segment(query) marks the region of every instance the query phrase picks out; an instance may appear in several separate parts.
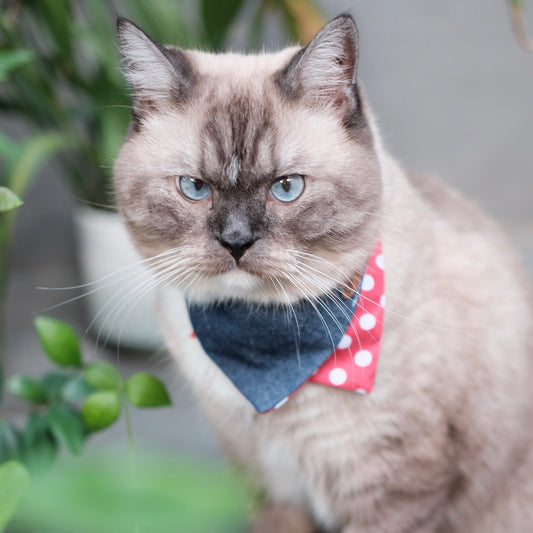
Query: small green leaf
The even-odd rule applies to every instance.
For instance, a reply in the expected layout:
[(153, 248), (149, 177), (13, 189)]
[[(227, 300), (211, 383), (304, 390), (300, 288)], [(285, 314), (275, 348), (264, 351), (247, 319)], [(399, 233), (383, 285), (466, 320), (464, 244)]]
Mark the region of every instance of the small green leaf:
[(41, 386), (45, 389), (47, 396), (52, 400), (58, 400), (58, 401), (62, 399), (62, 392), (63, 388), (72, 376), (59, 372), (52, 371), (47, 373), (41, 378), (40, 382)]
[(130, 377), (126, 383), (126, 390), (128, 397), (132, 404), (138, 407), (153, 407), (166, 406), (171, 404), (171, 400), (164, 384), (159, 379), (152, 375), (147, 373), (139, 373)]
[(38, 316), (34, 322), (44, 351), (53, 362), (61, 366), (74, 367), (80, 367), (82, 363), (80, 346), (75, 332), (69, 325), (59, 320), (43, 316)]
[(61, 392), (61, 399), (67, 402), (76, 402), (85, 399), (89, 395), (95, 392), (95, 388), (89, 384), (83, 375), (78, 376), (73, 376), (67, 379), (67, 380), (62, 387)]
[(22, 450), (22, 441), (19, 430), (11, 423), (5, 420), (0, 420), (0, 463), (14, 459), (20, 458)]
[(58, 442), (64, 445), (75, 455), (79, 455), (83, 447), (86, 436), (85, 427), (79, 413), (71, 408), (65, 405), (58, 404), (51, 407), (48, 413), (48, 418), (51, 431)]
[(116, 390), (122, 385), (122, 378), (120, 374), (114, 366), (104, 361), (100, 361), (86, 365), (84, 371), (84, 376), (88, 383), (98, 390)]
[(91, 431), (97, 431), (109, 426), (117, 420), (120, 415), (121, 408), (119, 395), (117, 391), (101, 391), (90, 395), (85, 402), (82, 408), (82, 416), (87, 428)]
[(9, 378), (7, 385), (9, 391), (14, 395), (20, 398), (37, 404), (41, 404), (47, 402), (47, 395), (45, 389), (37, 382), (33, 379), (27, 376), (19, 374), (15, 374)]
[(6, 187), (0, 186), (0, 212), (7, 212), (15, 209), (23, 204), (22, 200), (12, 191)]
[(40, 472), (47, 471), (53, 463), (57, 454), (58, 446), (57, 442), (49, 426), (49, 420), (47, 415), (40, 413), (34, 413), (28, 418), (23, 436), (24, 450), (24, 461), (30, 470)]
[(16, 510), (23, 495), (29, 486), (30, 482), (30, 477), (28, 472), (24, 465), (17, 461), (10, 461), (0, 465), (0, 531), (4, 530), (12, 516)]

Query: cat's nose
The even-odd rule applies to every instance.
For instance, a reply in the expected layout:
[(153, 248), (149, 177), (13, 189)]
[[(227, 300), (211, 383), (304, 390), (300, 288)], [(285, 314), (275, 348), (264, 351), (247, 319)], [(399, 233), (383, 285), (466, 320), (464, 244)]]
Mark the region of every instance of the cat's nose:
[(238, 210), (234, 210), (227, 215), (224, 219), (219, 230), (215, 232), (215, 237), (223, 247), (227, 249), (235, 260), (238, 262), (245, 253), (254, 243), (259, 237), (259, 233), (253, 230), (248, 215), (242, 211)]
[(251, 233), (249, 234), (232, 233), (232, 234), (224, 236), (224, 232), (218, 239), (221, 245), (228, 249), (228, 250), (235, 260), (238, 261), (244, 254), (248, 248), (250, 248), (257, 239)]

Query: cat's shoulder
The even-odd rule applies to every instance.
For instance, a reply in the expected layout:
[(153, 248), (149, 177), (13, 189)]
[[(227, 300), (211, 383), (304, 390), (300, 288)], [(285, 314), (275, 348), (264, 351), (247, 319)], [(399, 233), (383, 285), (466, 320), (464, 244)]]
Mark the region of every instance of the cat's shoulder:
[(413, 188), (426, 204), (439, 215), (443, 217), (451, 224), (463, 230), (486, 232), (489, 228), (492, 232), (496, 226), (495, 222), (486, 214), (472, 201), (468, 199), (457, 189), (440, 179), (428, 174), (413, 172), (408, 172), (407, 178)]

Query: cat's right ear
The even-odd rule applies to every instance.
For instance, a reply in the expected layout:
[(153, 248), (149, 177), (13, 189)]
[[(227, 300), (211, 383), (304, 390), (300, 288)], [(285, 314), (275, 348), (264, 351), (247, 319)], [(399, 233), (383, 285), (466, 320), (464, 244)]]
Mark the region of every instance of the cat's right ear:
[(127, 19), (120, 17), (117, 21), (117, 31), (119, 43), (119, 48), (124, 60), (124, 74), (133, 90), (134, 115), (141, 116), (145, 113), (150, 113), (156, 108), (175, 103), (181, 103), (189, 95), (194, 82), (194, 76), (192, 66), (189, 60), (181, 49), (174, 47), (165, 47), (152, 39), (136, 25)]

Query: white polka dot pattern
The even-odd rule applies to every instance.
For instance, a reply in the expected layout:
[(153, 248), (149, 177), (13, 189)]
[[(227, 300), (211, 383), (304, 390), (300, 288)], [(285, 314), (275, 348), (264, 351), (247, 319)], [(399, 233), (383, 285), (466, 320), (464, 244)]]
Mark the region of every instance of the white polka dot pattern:
[(373, 329), (376, 324), (376, 320), (375, 316), (369, 313), (365, 313), (360, 317), (359, 322), (361, 329), (367, 331)]
[(337, 346), (337, 349), (346, 349), (352, 345), (353, 340), (351, 336), (347, 334), (345, 334), (340, 341)]
[(365, 274), (362, 281), (362, 290), (366, 292), (372, 290), (375, 284), (374, 278), (370, 275), (369, 274)]
[(354, 360), (355, 360), (355, 364), (360, 367), (365, 367), (369, 366), (372, 362), (373, 356), (372, 358), (372, 353), (368, 350), (359, 350), (356, 354)]
[(346, 371), (342, 368), (337, 367), (337, 368), (332, 369), (329, 374), (329, 380), (333, 386), (339, 386), (345, 383), (347, 379), (347, 375)]
[(350, 325), (338, 344), (334, 352), (310, 379), (309, 381), (350, 390), (359, 394), (367, 394), (372, 390), (377, 366), (383, 325), (385, 301), (385, 285), (384, 281), (385, 263), (380, 241), (378, 242), (367, 264), (367, 268), (361, 282), (361, 293)]

